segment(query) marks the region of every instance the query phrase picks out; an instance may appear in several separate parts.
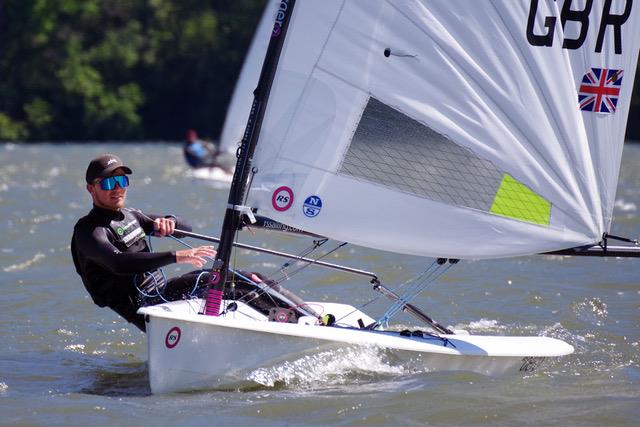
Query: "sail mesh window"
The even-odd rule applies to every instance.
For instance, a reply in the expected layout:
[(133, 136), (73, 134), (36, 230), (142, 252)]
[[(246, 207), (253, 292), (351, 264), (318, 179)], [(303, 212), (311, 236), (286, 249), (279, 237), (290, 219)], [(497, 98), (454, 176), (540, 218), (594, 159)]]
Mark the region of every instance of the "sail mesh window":
[(469, 150), (456, 144), (446, 137), (377, 100), (370, 98), (338, 173), (386, 186), (421, 197), (453, 205), (467, 207), (490, 212), (495, 198), (503, 180), (503, 174), (490, 162), (480, 158)]

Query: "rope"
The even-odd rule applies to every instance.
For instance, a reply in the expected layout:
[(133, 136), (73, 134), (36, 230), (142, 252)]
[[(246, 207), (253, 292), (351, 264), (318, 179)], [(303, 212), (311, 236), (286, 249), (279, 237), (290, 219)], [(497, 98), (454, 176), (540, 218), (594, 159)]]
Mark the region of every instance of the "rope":
[[(251, 284), (255, 286), (263, 293), (261, 294), (256, 293), (255, 297), (249, 300), (245, 300), (246, 295), (236, 301), (242, 302), (249, 303), (260, 296), (265, 294), (275, 303), (272, 296), (269, 293), (265, 286), (248, 278), (237, 271), (230, 267), (229, 266), (229, 270), (237, 276)], [(171, 235), (167, 237), (169, 237), (183, 245), (189, 248), (193, 249), (193, 247), (184, 241)], [(191, 296), (196, 289), (200, 279), (202, 275), (207, 273), (204, 270), (197, 278), (193, 289), (190, 296)], [(235, 295), (235, 289), (234, 292)]]
[[(146, 277), (151, 277), (155, 283), (154, 291), (157, 293), (155, 294), (165, 302), (170, 302), (161, 294), (160, 289), (161, 287), (156, 276), (152, 273), (144, 273), (149, 275)], [(138, 274), (134, 278), (134, 285), (140, 294), (145, 297), (150, 298), (156, 297), (155, 296), (144, 291), (140, 286), (138, 282)], [(166, 283), (166, 277), (162, 269), (157, 269), (161, 274), (163, 279), (163, 283)]]
[[(161, 287), (156, 277), (152, 272), (146, 273), (147, 274), (152, 277), (155, 284), (155, 290), (157, 295), (161, 300), (165, 302), (169, 302), (162, 294), (160, 291)], [(140, 284), (138, 282), (138, 277), (137, 274), (134, 278), (134, 285), (140, 294), (148, 298), (153, 298), (154, 295), (149, 294), (144, 291), (140, 288)], [(156, 270), (162, 275), (163, 283), (167, 284), (166, 276), (161, 267)], [(153, 251), (151, 241), (151, 236), (148, 236), (148, 241), (149, 249), (151, 252)]]
[[(451, 266), (459, 261), (455, 259), (450, 259), (438, 258), (423, 272), (414, 278), (408, 280), (397, 287), (399, 289), (410, 283), (409, 289), (404, 292), (370, 328), (374, 329), (382, 325), (387, 327), (391, 318), (404, 309), (407, 304), (411, 301), (430, 284), (446, 273)], [(276, 303), (272, 294), (271, 286), (255, 281), (230, 267), (228, 267), (231, 272), (241, 279), (256, 287), (257, 291), (246, 294), (235, 301), (235, 286), (234, 289), (234, 301), (248, 304), (266, 294), (272, 302)], [(312, 264), (308, 263), (289, 273), (285, 271), (295, 263), (285, 262), (275, 274), (282, 274), (281, 278), (274, 280), (270, 277), (265, 278), (278, 284), (283, 280), (288, 279)], [(312, 246), (302, 251), (302, 256), (306, 256), (327, 242), (329, 239), (315, 240)], [(272, 290), (278, 293), (278, 297), (292, 309), (300, 308), (300, 304), (295, 304), (278, 291)], [(314, 260), (319, 260), (334, 252), (348, 243), (344, 242)], [(196, 279), (191, 295), (194, 293), (201, 278), (207, 272), (202, 272)], [(335, 324), (339, 324), (341, 320), (356, 312), (358, 308), (335, 320)], [(173, 236), (168, 236), (179, 243), (190, 248), (194, 247), (183, 241)], [(378, 300), (382, 296), (379, 295), (359, 307), (363, 308)]]
[[(359, 310), (361, 310), (382, 298), (383, 296), (382, 294), (378, 294), (378, 295), (351, 311), (336, 320), (336, 324), (337, 323)], [(435, 264), (432, 263), (430, 267), (423, 272), (414, 277), (407, 280), (396, 287), (390, 290), (395, 293), (399, 293), (400, 289), (408, 284), (419, 280), (428, 273), (429, 269)], [(446, 270), (437, 275), (432, 281), (434, 281), (447, 271)], [(451, 264), (457, 263), (457, 260), (450, 260)], [(379, 322), (375, 322), (373, 327), (379, 326)], [(408, 300), (406, 303), (402, 305), (401, 309), (409, 302)], [(435, 263), (439, 262), (436, 259)]]
[[(206, 271), (202, 271), (196, 278), (194, 285), (192, 289), (189, 294), (189, 297), (193, 297), (193, 295), (195, 292), (202, 276), (207, 273)], [(191, 249), (194, 249), (194, 247), (183, 241), (184, 240), (179, 239), (172, 235), (168, 235), (167, 237), (169, 237), (178, 242)], [(212, 260), (214, 259), (207, 257), (206, 257), (205, 258)]]
[[(251, 294), (245, 295), (238, 299), (233, 298), (237, 302), (242, 302), (248, 304), (265, 294), (276, 306), (277, 304), (272, 293), (271, 286), (267, 285), (263, 282), (257, 282), (242, 274), (238, 271), (228, 266), (229, 271), (250, 284), (256, 287), (257, 291)], [(306, 310), (290, 300), (280, 292), (272, 290), (277, 293), (279, 298), (293, 309), (297, 308), (304, 313), (311, 315)], [(328, 239), (323, 239), (318, 241), (314, 241), (314, 245), (303, 252), (305, 256), (312, 252), (319, 247), (328, 241)], [(186, 247), (193, 248), (192, 246), (180, 239), (170, 235), (171, 238)], [(315, 260), (318, 260), (328, 255), (346, 244), (347, 243), (343, 243), (334, 249), (324, 254)], [(311, 264), (308, 263), (292, 273), (283, 277), (287, 278), (299, 272)], [(278, 285), (282, 279), (273, 281), (270, 277), (266, 277), (265, 282), (268, 280), (273, 282)], [(286, 263), (278, 270), (281, 272), (292, 264)], [(195, 290), (200, 278), (199, 275), (193, 290)], [(254, 295), (250, 300), (249, 295)]]
[(412, 300), (431, 283), (432, 283), (445, 273), (458, 260), (452, 260), (449, 264), (445, 265), (447, 259), (438, 258), (421, 274), (417, 277), (414, 282), (405, 293), (396, 300), (383, 315), (380, 319), (376, 321), (374, 328), (381, 325), (385, 327), (388, 327), (389, 320), (399, 312)]
[[(430, 284), (447, 272), (450, 267), (459, 261), (454, 259), (449, 260), (449, 264), (445, 258), (438, 258), (422, 273), (414, 278), (408, 280), (397, 287), (399, 289), (412, 282), (408, 290), (391, 305), (379, 320), (372, 325), (373, 329), (381, 325), (388, 327), (389, 320), (399, 312), (411, 301)], [(270, 287), (262, 282), (257, 282), (230, 267), (228, 267), (233, 274), (256, 287), (259, 291), (243, 296), (236, 301), (248, 304), (265, 294), (275, 303), (274, 298), (270, 291)], [(288, 279), (312, 264), (310, 262), (287, 274), (286, 270), (294, 264), (286, 261), (274, 275), (279, 273), (283, 276), (275, 280), (269, 275), (266, 280), (270, 280), (278, 284), (283, 280)], [(300, 256), (307, 256), (329, 240), (323, 239), (315, 242), (312, 246), (302, 251)], [(344, 242), (314, 260), (319, 260), (336, 251), (348, 243)], [(193, 246), (174, 236), (170, 235), (168, 237), (193, 250)], [(293, 309), (299, 306), (290, 301), (283, 295), (278, 296)], [(191, 297), (196, 289), (202, 275), (207, 273), (203, 271), (196, 279), (194, 286), (190, 294)], [(363, 308), (378, 300), (382, 296), (379, 295), (359, 307)], [(336, 324), (359, 309), (355, 309), (335, 321)], [(158, 292), (159, 296), (165, 301), (167, 300)], [(249, 295), (253, 295), (252, 299), (247, 299)]]
[[(283, 264), (280, 269), (267, 278), (279, 284), (283, 281), (289, 279), (311, 265), (313, 263), (308, 262), (296, 269), (287, 273), (286, 269), (295, 265), (296, 262), (305, 262), (301, 260), (295, 260), (294, 264), (289, 262)], [(314, 246), (301, 252), (298, 256), (302, 257), (306, 257), (318, 248), (328, 241), (328, 239), (324, 239), (320, 241), (314, 241)], [(333, 249), (314, 259), (314, 261), (318, 261), (322, 259), (346, 245), (348, 243), (344, 242)], [(277, 274), (281, 274), (282, 276), (276, 279), (272, 278)]]

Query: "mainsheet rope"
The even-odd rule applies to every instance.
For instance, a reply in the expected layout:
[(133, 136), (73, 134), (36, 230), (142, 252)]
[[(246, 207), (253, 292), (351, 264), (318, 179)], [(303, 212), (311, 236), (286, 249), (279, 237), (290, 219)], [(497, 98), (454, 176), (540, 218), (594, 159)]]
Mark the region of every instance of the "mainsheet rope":
[(448, 264), (446, 258), (438, 258), (422, 273), (418, 276), (405, 292), (404, 294), (397, 299), (374, 325), (373, 328), (380, 326), (388, 327), (389, 320), (399, 312), (411, 301), (430, 284), (437, 280), (441, 276), (454, 264), (459, 261), (456, 259), (451, 259)]
[[(258, 288), (257, 289), (252, 298), (247, 300), (247, 295), (244, 296), (237, 300), (248, 304), (263, 295), (268, 296), (275, 304), (275, 301), (268, 291), (269, 286), (264, 283), (268, 280), (272, 280), (269, 276), (262, 282), (257, 282), (230, 267), (229, 270), (237, 276)], [(314, 241), (314, 245), (303, 252), (305, 257), (327, 241), (329, 239), (324, 239), (321, 241)], [(297, 273), (310, 264), (308, 262), (307, 265), (301, 267), (290, 274), (286, 274), (279, 280), (274, 280), (275, 284), (279, 284), (281, 280), (286, 279)], [(193, 249), (193, 246), (174, 236), (169, 235), (170, 238), (189, 248)], [(318, 260), (341, 247), (347, 243), (343, 243), (338, 247), (316, 259)], [(290, 266), (290, 263), (285, 263), (277, 272), (281, 272)], [(196, 287), (203, 272), (198, 277), (194, 286), (194, 292)], [(290, 306), (290, 308), (294, 308), (297, 306), (291, 304), (291, 302), (287, 302)], [(212, 260), (212, 258), (207, 258)]]
[[(383, 324), (381, 321), (386, 318), (385, 327), (388, 327), (388, 321), (396, 314), (400, 311), (425, 288), (429, 284), (435, 281), (445, 273), (452, 265), (460, 261), (456, 259), (450, 259), (447, 267), (439, 272), (434, 276), (440, 265), (445, 263), (447, 259), (438, 258), (424, 271), (416, 276), (407, 280), (391, 290), (394, 293), (398, 293), (400, 289), (409, 284), (415, 282), (412, 286), (403, 296), (398, 298), (379, 320), (368, 326), (373, 329)], [(341, 320), (379, 300), (384, 295), (378, 295), (336, 320), (335, 323), (338, 324)], [(419, 280), (423, 280), (425, 282), (418, 283)]]
[[(387, 310), (372, 326), (373, 330), (379, 326), (388, 327), (389, 320), (399, 312), (430, 284), (446, 273), (453, 264), (457, 263), (458, 259), (450, 259), (438, 258), (424, 271), (412, 279), (406, 281), (398, 286), (396, 291), (410, 283), (409, 288)], [(230, 271), (242, 279), (255, 286), (258, 290), (251, 299), (245, 301), (246, 295), (238, 300), (247, 304), (265, 294), (273, 300), (267, 289), (267, 285), (257, 282), (230, 267)], [(296, 263), (285, 262), (275, 274), (281, 273), (282, 277), (274, 280), (270, 275), (265, 280), (271, 280), (278, 284), (303, 270), (312, 263), (307, 263), (296, 270), (286, 274), (286, 270)], [(307, 256), (328, 241), (328, 239), (322, 239), (303, 251), (301, 256)], [(314, 260), (319, 260), (348, 244), (344, 242)], [(170, 238), (191, 249), (195, 248), (176, 236), (169, 235)], [(202, 275), (207, 272), (202, 272), (196, 279), (194, 286), (189, 296), (193, 296)], [(361, 309), (378, 300), (379, 296), (360, 306)], [(336, 324), (354, 312), (345, 315), (335, 321)], [(165, 298), (158, 292), (158, 296), (167, 302)], [(213, 261), (213, 258), (205, 257)], [(160, 270), (164, 277), (164, 272)], [(146, 296), (152, 296), (145, 294), (141, 291)]]

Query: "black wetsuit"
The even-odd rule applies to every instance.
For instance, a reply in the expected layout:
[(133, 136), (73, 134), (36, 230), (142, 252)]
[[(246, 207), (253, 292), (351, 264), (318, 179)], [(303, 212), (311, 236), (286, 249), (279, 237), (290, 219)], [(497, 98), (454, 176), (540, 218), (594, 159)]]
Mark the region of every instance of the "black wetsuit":
[[(154, 219), (161, 217), (154, 215), (147, 215), (138, 210), (126, 208), (116, 212), (94, 206), (87, 216), (83, 217), (76, 223), (71, 243), (71, 250), (76, 270), (96, 305), (103, 307), (107, 306), (145, 332), (144, 317), (135, 313), (143, 305), (148, 305), (163, 302), (158, 295), (158, 289), (166, 300), (176, 300), (193, 291), (199, 275), (201, 283), (208, 283), (208, 273), (200, 276), (201, 271), (192, 272), (182, 276), (170, 279), (166, 283), (162, 283), (162, 276), (155, 273), (158, 280), (144, 283), (143, 274), (176, 262), (175, 252), (151, 252), (145, 237), (154, 231)], [(191, 227), (177, 218), (170, 216), (176, 220), (176, 228), (191, 232)], [(137, 289), (141, 287), (157, 297), (144, 297)]]

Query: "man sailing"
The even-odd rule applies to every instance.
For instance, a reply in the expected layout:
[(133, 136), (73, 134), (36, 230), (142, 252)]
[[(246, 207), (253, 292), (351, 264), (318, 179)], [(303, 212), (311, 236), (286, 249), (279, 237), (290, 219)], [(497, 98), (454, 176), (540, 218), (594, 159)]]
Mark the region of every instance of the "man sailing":
[(159, 268), (175, 263), (191, 264), (197, 268), (202, 268), (207, 260), (215, 257), (216, 251), (211, 245), (170, 252), (151, 252), (145, 237), (152, 234), (161, 237), (173, 234), (176, 228), (191, 231), (191, 227), (180, 219), (172, 215), (161, 216), (143, 213), (139, 210), (125, 207), (127, 188), (130, 183), (128, 175), (132, 174), (132, 170), (122, 162), (118, 155), (106, 154), (93, 159), (89, 164), (85, 176), (87, 190), (92, 197), (93, 209), (76, 223), (71, 243), (71, 251), (76, 270), (96, 305), (103, 307), (107, 306), (143, 331), (146, 330), (144, 318), (136, 313), (141, 306), (176, 300), (191, 296), (196, 288), (209, 283), (209, 273), (200, 270), (167, 280)]

